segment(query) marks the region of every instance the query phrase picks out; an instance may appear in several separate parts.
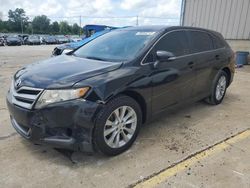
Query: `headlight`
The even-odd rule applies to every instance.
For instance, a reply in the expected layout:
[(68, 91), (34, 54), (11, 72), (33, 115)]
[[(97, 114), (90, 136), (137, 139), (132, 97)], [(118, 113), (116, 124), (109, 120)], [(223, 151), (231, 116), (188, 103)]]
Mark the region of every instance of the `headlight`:
[(36, 103), (35, 107), (36, 109), (41, 108), (49, 104), (58, 102), (65, 101), (69, 100), (76, 99), (83, 97), (87, 92), (90, 88), (88, 87), (83, 87), (85, 88), (71, 89), (53, 90), (44, 90), (44, 91), (41, 95)]

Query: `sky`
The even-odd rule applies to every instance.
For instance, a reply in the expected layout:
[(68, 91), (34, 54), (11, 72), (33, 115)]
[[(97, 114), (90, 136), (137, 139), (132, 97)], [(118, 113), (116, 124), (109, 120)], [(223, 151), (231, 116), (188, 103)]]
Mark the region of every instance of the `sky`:
[(23, 8), (28, 16), (32, 19), (35, 16), (45, 14), (53, 21), (67, 21), (71, 24), (76, 23), (80, 24), (80, 15), (81, 17), (81, 26), (88, 24), (104, 24), (114, 26), (130, 26), (136, 25), (138, 15), (138, 25), (155, 25), (159, 24), (170, 25), (178, 25), (179, 23), (181, 8), (181, 0), (149, 0), (151, 1), (143, 0), (0, 0), (0, 17), (5, 20), (8, 18), (8, 9), (14, 10), (16, 8)]

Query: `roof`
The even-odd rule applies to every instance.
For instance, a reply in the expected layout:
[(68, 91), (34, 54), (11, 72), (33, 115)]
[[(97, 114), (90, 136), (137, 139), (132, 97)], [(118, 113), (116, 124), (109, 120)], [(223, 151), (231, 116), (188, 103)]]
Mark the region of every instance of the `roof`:
[(137, 26), (124, 28), (121, 30), (136, 31), (169, 31), (179, 29), (192, 29), (204, 31), (215, 33), (216, 33), (218, 32), (202, 28), (194, 27), (177, 26), (158, 25), (151, 25), (149, 26)]
[(105, 29), (106, 28), (117, 28), (115, 27), (104, 25), (85, 25), (83, 28), (83, 30), (91, 30), (91, 29), (96, 31), (100, 31)]
[(139, 26), (129, 27), (123, 28), (123, 30), (134, 31), (159, 31), (164, 30), (170, 26), (160, 25), (151, 25), (149, 26)]

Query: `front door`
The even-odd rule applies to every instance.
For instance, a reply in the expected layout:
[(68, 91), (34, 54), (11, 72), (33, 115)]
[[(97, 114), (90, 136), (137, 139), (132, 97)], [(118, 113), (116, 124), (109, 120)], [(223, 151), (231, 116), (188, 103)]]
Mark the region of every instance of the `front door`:
[(192, 96), (193, 87), (195, 82), (195, 75), (193, 70), (194, 64), (193, 59), (189, 55), (189, 48), (187, 36), (185, 31), (178, 30), (180, 31), (173, 31), (168, 33), (158, 41), (153, 50), (152, 53), (156, 54), (156, 51), (161, 50), (171, 52), (175, 55), (175, 59), (168, 61), (159, 63), (158, 67), (153, 70), (151, 75), (152, 83), (152, 110), (153, 114), (160, 112), (170, 107), (172, 107), (186, 100)]

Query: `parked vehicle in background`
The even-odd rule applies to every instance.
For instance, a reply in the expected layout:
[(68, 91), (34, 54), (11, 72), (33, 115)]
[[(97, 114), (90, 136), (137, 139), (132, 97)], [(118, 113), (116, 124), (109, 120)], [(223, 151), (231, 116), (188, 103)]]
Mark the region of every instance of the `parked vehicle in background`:
[(117, 155), (128, 149), (136, 139), (142, 124), (151, 120), (160, 114), (203, 99), (210, 104), (217, 105), (222, 102), (227, 90), (233, 79), (235, 66), (234, 53), (220, 34), (216, 32), (199, 28), (189, 27), (143, 26), (115, 30), (99, 37), (70, 53), (56, 57), (22, 68), (14, 75), (13, 80), (7, 95), (7, 104), (10, 114), (11, 123), (19, 134), (35, 143), (49, 145), (53, 147), (84, 151), (99, 151), (108, 155)]
[(25, 43), (29, 36), (30, 35), (24, 34), (20, 34), (17, 36), (21, 39), (22, 45), (27, 44)]
[(45, 44), (45, 39), (44, 38), (48, 35), (39, 35), (40, 40), (40, 44)]
[(95, 33), (105, 30), (110, 30), (115, 29), (118, 27), (114, 27), (105, 25), (86, 25), (83, 27), (83, 31), (86, 37), (87, 38), (91, 36)]
[(11, 46), (21, 46), (22, 45), (22, 41), (19, 36), (13, 35), (11, 35), (7, 37), (5, 43), (6, 45)]
[(70, 38), (70, 42), (78, 42), (84, 39), (78, 36), (71, 36)]
[(41, 44), (40, 39), (40, 37), (35, 35), (32, 35), (28, 36), (29, 37), (25, 40), (25, 44), (30, 45), (40, 45)]
[(66, 36), (60, 35), (58, 36), (56, 36), (56, 38), (58, 42), (58, 44), (68, 43), (69, 41), (69, 40)]
[(58, 41), (56, 37), (54, 36), (44, 36), (43, 38), (43, 42), (46, 44), (58, 44)]
[(2, 36), (0, 36), (0, 46), (4, 46), (5, 42), (4, 37)]
[[(117, 27), (113, 27), (104, 25), (85, 25), (83, 28), (83, 30), (85, 34), (82, 40), (78, 42), (73, 42), (62, 45), (61, 45), (57, 47), (53, 50), (52, 55), (55, 56), (63, 54), (63, 53), (67, 53), (78, 48), (96, 38), (106, 33), (112, 31), (110, 30), (118, 29)], [(123, 27), (121, 28), (125, 28), (127, 27)]]
[(93, 35), (78, 42), (74, 42), (68, 43), (55, 47), (53, 51), (52, 50), (52, 55), (55, 56), (56, 56), (67, 53), (80, 47), (89, 42), (102, 35), (111, 31), (110, 29), (108, 29), (98, 32), (94, 33)]

